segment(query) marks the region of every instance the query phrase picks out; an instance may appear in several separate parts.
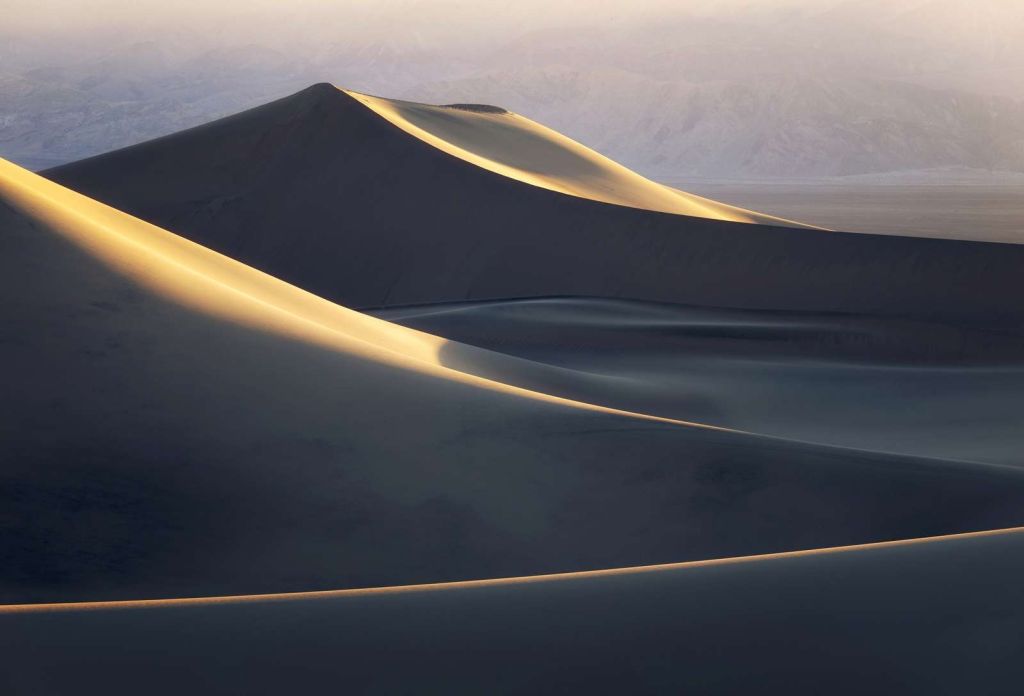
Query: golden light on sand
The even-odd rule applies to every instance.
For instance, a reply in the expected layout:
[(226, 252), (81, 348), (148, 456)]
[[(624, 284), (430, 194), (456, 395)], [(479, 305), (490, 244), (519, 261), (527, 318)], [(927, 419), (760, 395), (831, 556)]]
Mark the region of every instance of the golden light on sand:
[[(519, 397), (591, 411), (619, 415), (675, 425), (738, 433), (726, 428), (622, 410), (543, 393), (492, 378), (484, 372), (473, 374), (442, 365), (440, 353), (450, 342), (442, 338), (377, 319), (330, 302), (248, 266), (77, 193), (0, 158), (0, 196), (121, 273), (159, 295), (222, 319), (384, 364)], [(503, 373), (513, 375), (527, 364), (520, 360), (501, 357), (509, 366)], [(487, 352), (462, 345), (463, 350)]]
[(389, 99), (342, 90), (405, 132), (447, 153), (485, 169), (528, 184), (570, 195), (607, 203), (656, 211), (726, 221), (796, 227), (810, 226), (713, 201), (654, 182), (560, 133), (518, 114), (499, 109), (474, 105), (436, 106)]
[(448, 591), (496, 586), (557, 582), (704, 568), (710, 567), (852, 553), (925, 544), (938, 544), (949, 541), (1018, 534), (1024, 533), (1024, 526), (919, 538), (736, 557), (720, 558), (686, 562), (537, 575), (395, 586), (265, 594), (112, 601), (98, 601), (0, 605), (0, 615), (11, 614), (130, 609), (297, 601), (377, 595)]

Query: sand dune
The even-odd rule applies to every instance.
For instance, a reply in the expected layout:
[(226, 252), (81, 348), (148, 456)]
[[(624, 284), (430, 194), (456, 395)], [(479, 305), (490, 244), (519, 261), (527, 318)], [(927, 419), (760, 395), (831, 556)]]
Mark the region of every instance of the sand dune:
[(10, 666), (0, 676), (0, 685), (15, 693), (131, 693), (176, 694), (189, 691), (264, 693), (342, 690), (361, 693), (450, 692), (505, 693), (594, 692), (734, 694), (749, 691), (797, 694), (860, 694), (880, 691), (907, 694), (1015, 693), (1020, 682), (1024, 596), (1020, 583), (1006, 581), (1024, 574), (1024, 534), (1019, 531), (823, 553), (520, 582), (305, 597), (124, 608), (73, 609), (54, 613), (0, 614), (0, 643)]
[(1024, 386), (1024, 246), (834, 233), (796, 226), (658, 185), (522, 116), (475, 104), (428, 107), (316, 85), (291, 97), (185, 132), (36, 175), (0, 159), (0, 362), (5, 368), (0, 414), (0, 690), (13, 693), (551, 692), (850, 693), (1014, 693), (1022, 677), (1024, 422), (1018, 398)]
[(615, 411), (537, 391), (540, 382), (577, 371), (471, 348), (352, 312), (5, 163), (0, 175), (0, 301), (7, 324), (0, 357), (10, 370), (0, 434), (4, 517), (2, 597), (6, 602), (195, 595), (326, 589), (516, 575), (687, 560), (975, 530), (1017, 524), (1024, 494), (1024, 473), (1012, 468), (869, 452), (719, 430)]
[(651, 181), (559, 133), (521, 116), (498, 107), (468, 104), (436, 106), (383, 98), (350, 91), (346, 92), (404, 131), (444, 152), (488, 170), (526, 183), (563, 193), (602, 202), (662, 212), (727, 221), (798, 227), (806, 226), (795, 222), (738, 208), (697, 196)]
[(1018, 329), (1024, 322), (1024, 310), (1016, 298), (1023, 289), (1024, 248), (1014, 245), (834, 233), (706, 219), (631, 207), (636, 205), (690, 212), (695, 200), (654, 185), (525, 119), (485, 111), (417, 106), (349, 94), (330, 85), (317, 85), (285, 99), (194, 129), (45, 172), (54, 180), (240, 260), (323, 297), (353, 307), (560, 295), (618, 298), (755, 309), (873, 314)]
[[(1018, 407), (1024, 388), (1024, 341), (1016, 336), (943, 324), (865, 316), (716, 309), (596, 298), (549, 298), (409, 306), (376, 311), (373, 315), (453, 340), (451, 346), (470, 344), (564, 370), (530, 376), (517, 369), (517, 381), (593, 403), (797, 440), (911, 455), (1024, 466), (1024, 416)], [(468, 370), (475, 364), (493, 376), (502, 372), (489, 353), (461, 355), (450, 347), (440, 351), (441, 361)], [(492, 359), (490, 368), (478, 361)]]

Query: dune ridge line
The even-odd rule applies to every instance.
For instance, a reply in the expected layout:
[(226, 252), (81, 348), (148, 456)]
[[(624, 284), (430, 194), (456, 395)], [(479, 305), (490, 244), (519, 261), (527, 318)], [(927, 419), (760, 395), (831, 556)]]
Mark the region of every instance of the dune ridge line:
[(139, 609), (165, 607), (295, 601), (362, 596), (444, 591), (508, 585), (541, 583), (680, 570), (774, 560), (902, 547), (912, 545), (1024, 533), (1024, 527), (1004, 528), (926, 537), (744, 556), (718, 558), (674, 563), (523, 576), (405, 585), (297, 592), (199, 597), (0, 605), (0, 615), (12, 614), (89, 611), (112, 609)]
[(384, 98), (335, 87), (406, 133), (448, 154), (485, 169), (519, 181), (565, 194), (607, 203), (661, 212), (726, 221), (815, 229), (822, 228), (725, 204), (657, 183), (554, 130), (521, 115), (497, 106), (478, 104), (458, 104), (434, 105)]

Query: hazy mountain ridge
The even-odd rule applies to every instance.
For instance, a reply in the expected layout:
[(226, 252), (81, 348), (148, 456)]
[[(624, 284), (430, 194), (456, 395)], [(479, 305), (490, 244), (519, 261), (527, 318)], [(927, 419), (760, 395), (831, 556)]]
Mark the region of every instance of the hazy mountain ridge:
[(829, 81), (816, 77), (780, 77), (758, 81), (704, 83), (662, 82), (623, 72), (585, 73), (564, 68), (501, 74), (425, 86), (414, 92), (417, 99), (474, 98), (486, 101), (504, 100), (503, 107), (526, 113), (624, 163), (652, 175), (739, 176), (834, 176), (958, 166), (989, 170), (1024, 171), (1024, 106), (1012, 100), (923, 87), (894, 81), (872, 80)]
[(498, 20), (477, 9), (418, 2), (374, 3), (346, 16), (342, 9), (299, 4), (287, 21), (275, 24), (271, 15), (234, 20), (221, 31), (179, 29), (170, 19), (124, 39), (108, 27), (55, 44), (30, 33), (4, 30), (0, 54), (7, 75), (0, 78), (0, 155), (37, 167), (69, 161), (192, 126), (324, 80), (366, 92), (432, 102), (494, 102), (546, 123), (647, 174), (675, 177), (790, 177), (876, 173), (948, 167), (1024, 171), (1024, 4), (994, 0), (886, 0), (882, 1), (782, 0), (758, 9), (743, 3), (642, 3), (627, 13), (609, 3), (595, 3), (587, 13), (569, 13), (561, 6), (532, 15), (527, 7), (494, 8), (502, 28), (484, 38), (478, 27)]

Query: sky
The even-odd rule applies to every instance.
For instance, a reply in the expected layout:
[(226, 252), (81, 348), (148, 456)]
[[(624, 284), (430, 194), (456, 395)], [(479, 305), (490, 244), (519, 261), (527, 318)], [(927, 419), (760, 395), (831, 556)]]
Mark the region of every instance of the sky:
[(954, 54), (991, 53), (993, 58), (1008, 55), (1024, 61), (1019, 45), (1024, 37), (1024, 3), (1020, 0), (515, 0), (203, 0), (0, 0), (0, 36), (60, 55), (70, 49), (100, 51), (107, 45), (132, 40), (203, 47), (254, 43), (304, 56), (331, 42), (354, 42), (369, 46), (422, 46), (454, 52), (504, 42), (517, 36), (546, 31), (562, 31), (568, 40), (578, 31), (597, 29), (613, 32), (634, 27), (649, 27), (651, 31), (692, 19), (745, 23), (751, 38), (786, 30), (799, 39), (839, 41), (851, 52), (872, 52), (871, 33), (883, 28), (905, 35), (908, 44), (925, 40), (939, 42)]
[(230, 36), (247, 35), (256, 40), (272, 40), (275, 33), (287, 34), (298, 28), (319, 34), (326, 31), (342, 35), (370, 31), (373, 38), (384, 38), (388, 32), (415, 26), (422, 36), (465, 40), (559, 26), (612, 25), (616, 22), (688, 15), (751, 15), (793, 11), (817, 11), (841, 4), (845, 0), (517, 0), (513, 3), (502, 0), (220, 0), (214, 3), (207, 0), (0, 0), (3, 28), (11, 33), (29, 31), (56, 37), (100, 35), (127, 31), (145, 35), (186, 29)]

